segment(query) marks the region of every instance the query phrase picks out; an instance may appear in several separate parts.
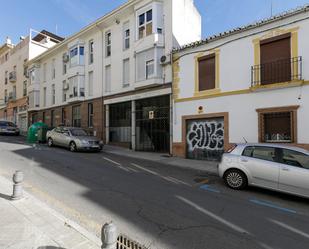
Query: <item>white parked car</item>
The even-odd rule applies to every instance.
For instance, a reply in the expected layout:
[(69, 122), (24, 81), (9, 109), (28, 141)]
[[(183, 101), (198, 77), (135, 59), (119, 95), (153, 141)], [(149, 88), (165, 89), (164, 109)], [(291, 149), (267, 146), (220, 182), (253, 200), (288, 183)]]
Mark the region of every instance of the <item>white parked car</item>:
[(292, 194), (305, 197), (309, 197), (309, 151), (297, 147), (273, 144), (236, 144), (228, 153), (224, 153), (218, 168), (219, 174), (224, 180), (227, 186), (233, 189), (242, 189), (248, 185), (252, 185)]

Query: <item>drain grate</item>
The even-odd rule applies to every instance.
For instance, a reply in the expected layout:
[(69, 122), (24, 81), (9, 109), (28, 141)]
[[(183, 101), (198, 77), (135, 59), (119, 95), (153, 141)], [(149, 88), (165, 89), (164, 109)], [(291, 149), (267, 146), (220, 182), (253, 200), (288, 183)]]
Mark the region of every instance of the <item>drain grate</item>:
[(134, 241), (130, 239), (127, 236), (123, 235), (119, 235), (117, 239), (117, 249), (145, 249), (147, 248), (141, 245), (137, 242)]

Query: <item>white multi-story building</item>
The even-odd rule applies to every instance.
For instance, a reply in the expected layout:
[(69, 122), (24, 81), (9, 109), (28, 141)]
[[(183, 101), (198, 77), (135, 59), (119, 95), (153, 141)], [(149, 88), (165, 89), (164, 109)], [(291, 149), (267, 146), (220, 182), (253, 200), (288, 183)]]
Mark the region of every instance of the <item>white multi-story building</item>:
[(28, 88), (29, 96), (29, 112), (30, 122), (41, 120), (53, 127), (60, 124), (82, 127), (105, 139), (107, 143), (122, 145), (139, 150), (170, 151), (170, 108), (171, 87), (172, 79), (171, 52), (173, 48), (201, 39), (201, 18), (192, 0), (130, 0), (119, 7), (29, 62), (30, 84)]
[[(199, 42), (187, 45), (175, 50), (173, 64), (174, 77), (173, 84), (174, 115), (173, 126), (173, 154), (182, 157), (201, 159), (218, 159), (224, 150), (228, 148), (231, 143), (251, 142), (280, 143), (286, 143), (309, 148), (309, 39), (308, 33), (309, 25), (309, 5), (301, 8), (262, 21), (213, 36)], [(265, 150), (263, 156), (268, 160), (272, 160), (271, 150)]]
[(14, 122), (20, 127), (22, 132), (27, 132), (27, 90), (28, 80), (26, 64), (28, 60), (30, 60), (50, 48), (63, 39), (55, 35), (44, 30), (39, 33), (31, 29), (28, 37), (20, 37), (20, 41), (17, 45), (12, 44), (11, 40), (7, 38), (5, 43), (0, 48), (0, 119)]

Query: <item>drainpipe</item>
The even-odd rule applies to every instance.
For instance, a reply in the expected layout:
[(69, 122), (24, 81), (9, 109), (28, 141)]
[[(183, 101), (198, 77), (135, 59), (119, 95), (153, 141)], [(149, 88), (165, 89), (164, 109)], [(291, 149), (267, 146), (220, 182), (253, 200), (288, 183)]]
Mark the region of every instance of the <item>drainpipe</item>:
[[(105, 131), (106, 143), (107, 145), (110, 141), (109, 133), (110, 135), (109, 128), (109, 105), (106, 105), (105, 108), (106, 106), (105, 113)], [(104, 105), (103, 108), (104, 109)], [(104, 121), (103, 122), (104, 124)]]
[(173, 110), (174, 106), (173, 101), (173, 93), (174, 75), (173, 58), (173, 53), (171, 51), (171, 58), (172, 76), (172, 83), (171, 87), (170, 104), (170, 155), (173, 155), (173, 119), (174, 121), (173, 117), (174, 113)]

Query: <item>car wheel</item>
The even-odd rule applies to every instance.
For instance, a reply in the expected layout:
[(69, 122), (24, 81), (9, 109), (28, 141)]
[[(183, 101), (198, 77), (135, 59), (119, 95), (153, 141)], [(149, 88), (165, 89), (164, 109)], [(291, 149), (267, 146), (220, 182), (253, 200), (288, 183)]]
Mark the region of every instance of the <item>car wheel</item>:
[(48, 138), (48, 142), (47, 142), (49, 147), (52, 147), (53, 146), (53, 142), (52, 138)]
[(77, 150), (77, 148), (75, 142), (71, 142), (70, 145), (70, 151), (72, 152), (76, 152)]
[(246, 175), (241, 171), (236, 169), (231, 169), (233, 170), (229, 170), (225, 173), (223, 179), (224, 177), (225, 184), (229, 187), (233, 189), (238, 190), (244, 189), (247, 185), (248, 182), (247, 179)]

